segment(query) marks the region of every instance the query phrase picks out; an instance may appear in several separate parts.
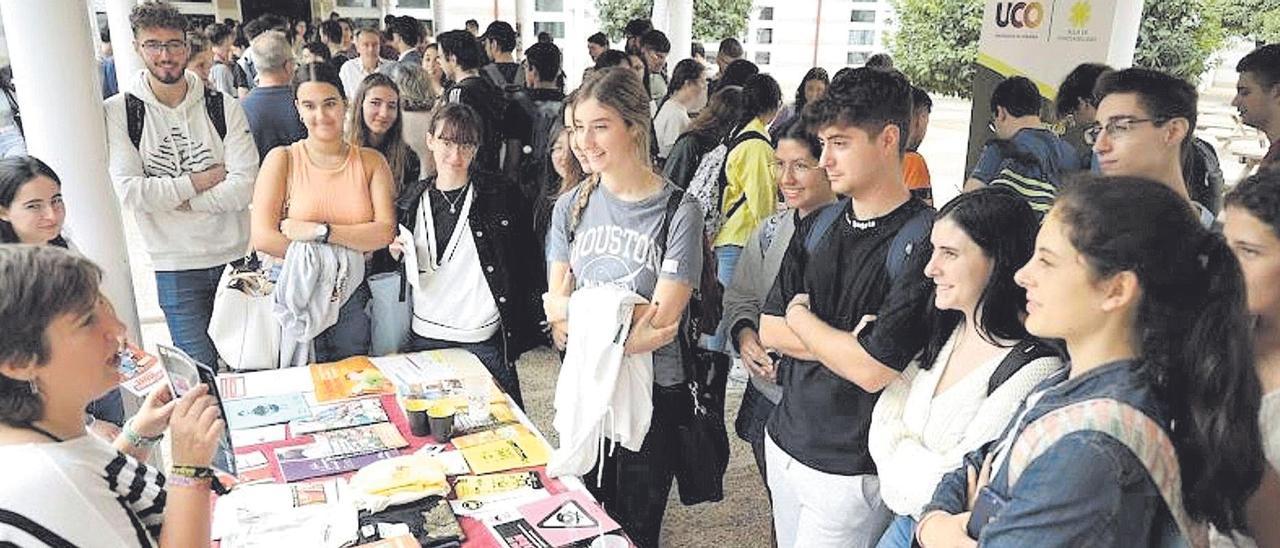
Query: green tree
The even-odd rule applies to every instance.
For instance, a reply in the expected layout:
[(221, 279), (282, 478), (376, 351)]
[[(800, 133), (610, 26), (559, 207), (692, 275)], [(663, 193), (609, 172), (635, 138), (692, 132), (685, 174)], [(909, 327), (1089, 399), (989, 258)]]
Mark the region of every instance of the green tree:
[(741, 36), (747, 29), (748, 20), (753, 4), (753, 0), (694, 0), (693, 37), (717, 42), (725, 38)]
[[(697, 38), (717, 41), (724, 38), (740, 36), (746, 29), (753, 0), (694, 0), (693, 36)], [(613, 41), (622, 40), (625, 24), (632, 19), (650, 17), (653, 6), (653, 0), (595, 0), (603, 32)]]
[[(894, 58), (895, 66), (904, 72), (915, 84), (933, 92), (969, 98), (971, 93), (981, 27), (983, 0), (894, 0), (893, 4), (898, 16), (898, 33), (889, 38), (889, 48)], [(942, 21), (950, 22), (943, 26)]]
[(1220, 18), (1224, 32), (1227, 36), (1240, 37), (1263, 43), (1280, 43), (1280, 0), (1210, 0), (1209, 7)]
[(602, 26), (600, 30), (608, 36), (612, 43), (623, 39), (623, 29), (630, 20), (638, 18), (649, 18), (652, 12), (652, 0), (595, 0), (598, 15)]
[[(896, 65), (915, 83), (933, 92), (970, 98), (981, 28), (984, 2), (980, 0), (892, 0), (899, 19), (898, 31), (889, 41)], [(1205, 69), (1211, 56), (1222, 44), (1227, 33), (1224, 29), (1222, 11), (1213, 9), (1213, 2), (1236, 2), (1241, 0), (1146, 0), (1137, 45), (1134, 64), (1166, 71), (1194, 82)], [(1274, 3), (1278, 0), (1255, 0)]]

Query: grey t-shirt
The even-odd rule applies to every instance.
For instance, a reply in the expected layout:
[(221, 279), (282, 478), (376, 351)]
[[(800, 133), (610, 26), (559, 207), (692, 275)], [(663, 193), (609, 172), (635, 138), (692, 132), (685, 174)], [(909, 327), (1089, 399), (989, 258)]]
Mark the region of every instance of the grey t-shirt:
[[(667, 239), (665, 256), (658, 256), (660, 251), (657, 241), (670, 194), (679, 189), (668, 180), (660, 193), (637, 202), (620, 200), (602, 185), (596, 185), (580, 218), (571, 250), (569, 242), (570, 211), (578, 196), (578, 191), (568, 192), (556, 201), (547, 242), (547, 262), (568, 262), (574, 275), (575, 289), (606, 284), (619, 284), (650, 300), (659, 278), (677, 281), (696, 288), (702, 270), (702, 214), (695, 200), (686, 194), (671, 221)], [(654, 377), (657, 384), (669, 387), (684, 381), (678, 342), (674, 342), (654, 352)]]

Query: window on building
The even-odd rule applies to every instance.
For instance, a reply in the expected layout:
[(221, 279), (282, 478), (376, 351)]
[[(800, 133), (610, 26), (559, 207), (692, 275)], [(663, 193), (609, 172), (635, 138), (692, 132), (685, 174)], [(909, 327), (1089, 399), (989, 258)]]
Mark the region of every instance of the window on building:
[(772, 29), (766, 28), (757, 29), (757, 43), (762, 44), (772, 44)]
[(874, 44), (874, 32), (870, 30), (849, 30), (849, 45), (861, 45), (865, 46)]
[(563, 39), (565, 36), (565, 22), (534, 22), (534, 34), (536, 35), (542, 32), (546, 32), (554, 39)]
[(874, 23), (876, 20), (876, 12), (873, 10), (858, 10), (856, 9), (851, 11), (851, 22), (864, 23)]
[(431, 0), (396, 0), (395, 6), (398, 8), (409, 9), (431, 9)]
[(773, 20), (774, 11), (773, 7), (762, 7), (759, 16), (759, 20)]
[(859, 66), (864, 65), (870, 54), (867, 52), (851, 51), (847, 53), (847, 59), (846, 66)]
[(372, 8), (377, 7), (374, 0), (337, 0), (337, 7), (351, 7)]
[(770, 52), (761, 51), (755, 53), (755, 63), (758, 65), (766, 65), (770, 64), (771, 56)]
[(561, 12), (564, 8), (564, 0), (535, 0), (535, 11), (542, 12)]

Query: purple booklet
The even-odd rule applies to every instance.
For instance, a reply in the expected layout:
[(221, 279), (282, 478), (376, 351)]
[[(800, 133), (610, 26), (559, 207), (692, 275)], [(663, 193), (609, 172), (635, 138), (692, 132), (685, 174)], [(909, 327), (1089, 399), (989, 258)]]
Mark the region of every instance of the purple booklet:
[(394, 449), (360, 455), (334, 457), (330, 456), (314, 457), (308, 456), (308, 449), (311, 445), (276, 448), (276, 454), (283, 479), (287, 482), (292, 482), (325, 476), (335, 475), (353, 471), (378, 461), (398, 456), (400, 451)]

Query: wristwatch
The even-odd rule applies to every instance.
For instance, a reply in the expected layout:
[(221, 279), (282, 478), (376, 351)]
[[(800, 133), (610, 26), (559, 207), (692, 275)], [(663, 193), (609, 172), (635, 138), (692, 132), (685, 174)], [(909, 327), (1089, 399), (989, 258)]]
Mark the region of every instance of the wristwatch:
[(323, 243), (328, 243), (332, 229), (328, 223), (323, 223), (316, 226), (315, 231), (314, 240)]

